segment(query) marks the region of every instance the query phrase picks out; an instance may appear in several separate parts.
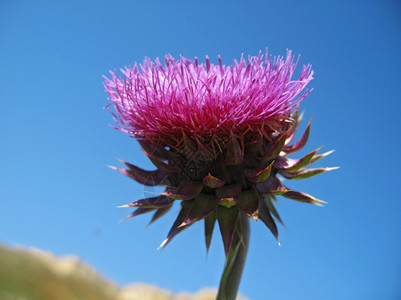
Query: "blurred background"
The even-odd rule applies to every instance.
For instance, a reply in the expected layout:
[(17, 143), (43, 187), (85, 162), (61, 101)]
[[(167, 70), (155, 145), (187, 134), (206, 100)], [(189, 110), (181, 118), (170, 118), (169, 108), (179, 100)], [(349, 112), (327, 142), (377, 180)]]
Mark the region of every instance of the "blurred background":
[(115, 207), (158, 192), (142, 186), (106, 167), (119, 164), (116, 157), (148, 169), (152, 168), (135, 140), (109, 127), (113, 122), (111, 114), (102, 108), (109, 103), (102, 84), (109, 71), (142, 61), (145, 56), (154, 59), (169, 54), (203, 60), (207, 54), (215, 64), (219, 53), (227, 66), (243, 54), (256, 55), (267, 47), (272, 55), (285, 55), (286, 49), (291, 49), (295, 55), (301, 54), (300, 65), (311, 63), (316, 76), (309, 86), (315, 89), (301, 104), (306, 113), (302, 129), (313, 116), (311, 135), (305, 154), (324, 144), (323, 151), (336, 150), (332, 155), (319, 162), (317, 166), (342, 166), (337, 170), (304, 181), (288, 182), (290, 187), (304, 191), (328, 202), (325, 207), (308, 206), (280, 197), (278, 209), (287, 227), (280, 227), (281, 248), (261, 221), (251, 224), (251, 240), (247, 263), (239, 292), (253, 300), (276, 299), (387, 299), (401, 299), (401, 204), (398, 190), (401, 166), (400, 123), (398, 114), (401, 110), (401, 4), (398, 0), (334, 1), (267, 1), (259, 0), (237, 1), (162, 1), (84, 0), (56, 1), (44, 0), (30, 1), (0, 0), (0, 96), (2, 116), (0, 120), (0, 243), (13, 246), (32, 246), (60, 255), (76, 255), (91, 265), (107, 278), (120, 285), (136, 282), (153, 284), (173, 292), (194, 292), (204, 287), (217, 288), (224, 264), (224, 253), (220, 236), (216, 231), (208, 256), (204, 247), (203, 223), (196, 224), (176, 237), (164, 250), (155, 250), (166, 236), (179, 208), (175, 206), (168, 215), (148, 227), (150, 216), (145, 215), (119, 223), (132, 210)]

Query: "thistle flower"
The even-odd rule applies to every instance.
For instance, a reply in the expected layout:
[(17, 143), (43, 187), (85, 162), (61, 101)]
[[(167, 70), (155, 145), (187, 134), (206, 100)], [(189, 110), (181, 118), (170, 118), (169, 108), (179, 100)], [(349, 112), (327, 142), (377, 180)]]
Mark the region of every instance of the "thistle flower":
[(204, 220), (206, 249), (209, 249), (215, 222), (219, 225), (226, 256), (226, 266), (221, 282), (218, 299), (233, 299), (237, 292), (244, 262), (249, 238), (249, 218), (262, 221), (279, 242), (276, 221), (283, 223), (274, 205), (276, 195), (280, 195), (297, 201), (319, 205), (324, 202), (306, 193), (292, 190), (283, 184), (279, 176), (289, 179), (303, 179), (334, 169), (330, 168), (305, 168), (332, 152), (317, 154), (320, 148), (298, 159), (292, 159), (287, 156), (305, 147), (308, 139), (311, 123), (297, 142), (293, 142), (301, 117), (298, 112), (298, 104), (312, 91), (305, 88), (313, 78), (313, 72), (310, 65), (303, 66), (298, 79), (291, 79), (298, 62), (288, 50), (286, 57), (273, 57), (266, 54), (241, 59), (230, 66), (223, 65), (219, 56), (217, 65), (213, 65), (206, 56), (206, 63), (199, 63), (197, 58), (192, 61), (182, 57), (178, 60), (166, 55), (163, 66), (157, 58), (154, 62), (146, 58), (142, 66), (137, 64), (121, 70), (122, 78), (115, 72), (111, 72), (111, 79), (107, 78), (104, 84), (111, 101), (108, 107), (113, 113), (118, 129), (137, 139), (156, 169), (149, 172), (122, 160), (127, 169), (115, 168), (116, 170), (142, 184), (150, 186), (165, 185), (165, 191), (158, 196), (138, 200), (123, 206), (137, 208), (128, 218), (148, 212), (154, 212), (151, 223), (169, 211), (175, 201), (181, 201), (181, 210), (161, 246), (165, 246), (179, 233), (197, 221)]

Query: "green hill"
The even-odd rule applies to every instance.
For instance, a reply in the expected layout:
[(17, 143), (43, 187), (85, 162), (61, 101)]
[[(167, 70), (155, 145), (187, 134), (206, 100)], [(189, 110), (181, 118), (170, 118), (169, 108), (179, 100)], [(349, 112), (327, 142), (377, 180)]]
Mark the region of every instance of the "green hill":
[(206, 289), (202, 290), (195, 294), (183, 293), (175, 294), (147, 284), (134, 284), (122, 287), (105, 279), (91, 267), (74, 256), (56, 257), (50, 253), (37, 249), (11, 248), (0, 244), (0, 300), (103, 300), (215, 300), (216, 290)]

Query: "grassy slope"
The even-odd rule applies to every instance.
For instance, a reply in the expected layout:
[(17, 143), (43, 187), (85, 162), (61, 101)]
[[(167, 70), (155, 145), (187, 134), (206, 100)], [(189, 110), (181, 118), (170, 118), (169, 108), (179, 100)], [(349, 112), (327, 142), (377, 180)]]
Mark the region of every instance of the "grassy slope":
[(0, 300), (2, 295), (9, 295), (13, 294), (25, 299), (35, 300), (54, 299), (61, 299), (65, 300), (76, 299), (100, 299), (98, 300), (115, 299), (118, 291), (118, 287), (102, 278), (93, 270), (74, 257), (57, 259), (50, 254), (36, 250), (13, 249), (0, 246)]
[(75, 257), (66, 257), (56, 258), (52, 254), (36, 249), (11, 248), (0, 245), (0, 299), (3, 300), (71, 300), (146, 300), (213, 300), (217, 291), (205, 289), (195, 294), (182, 293), (174, 295), (168, 291), (163, 290), (149, 285), (137, 284), (128, 286), (122, 288), (107, 280), (102, 277), (93, 269)]

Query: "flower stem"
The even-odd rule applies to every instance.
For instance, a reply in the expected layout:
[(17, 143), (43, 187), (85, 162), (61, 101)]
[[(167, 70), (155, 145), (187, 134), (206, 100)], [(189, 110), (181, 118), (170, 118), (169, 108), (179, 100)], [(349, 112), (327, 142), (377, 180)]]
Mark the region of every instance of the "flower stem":
[(220, 283), (219, 289), (216, 300), (235, 300), (237, 295), (246, 259), (249, 244), (250, 230), (249, 218), (241, 212), (239, 218), (236, 228), (231, 246), (227, 256), (224, 271)]

